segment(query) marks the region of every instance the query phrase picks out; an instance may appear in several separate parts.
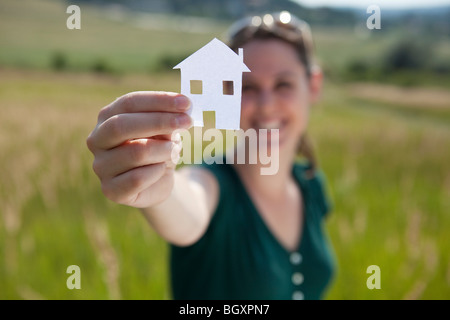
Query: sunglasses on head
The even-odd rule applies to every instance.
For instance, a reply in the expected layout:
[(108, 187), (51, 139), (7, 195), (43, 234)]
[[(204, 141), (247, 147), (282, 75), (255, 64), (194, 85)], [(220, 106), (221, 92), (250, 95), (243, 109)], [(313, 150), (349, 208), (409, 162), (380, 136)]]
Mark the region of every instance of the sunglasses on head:
[(307, 66), (311, 65), (313, 46), (312, 37), (309, 25), (304, 21), (285, 11), (275, 13), (243, 18), (235, 23), (229, 28), (228, 37), (230, 46), (235, 50), (243, 45), (253, 39), (277, 38), (292, 44), (298, 51), (305, 61), (304, 61)]

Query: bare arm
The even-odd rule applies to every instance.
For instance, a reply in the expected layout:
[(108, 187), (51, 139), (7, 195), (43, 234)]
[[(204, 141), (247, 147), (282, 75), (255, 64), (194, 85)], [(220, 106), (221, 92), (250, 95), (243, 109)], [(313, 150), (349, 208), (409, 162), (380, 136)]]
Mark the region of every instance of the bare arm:
[(192, 244), (202, 236), (209, 224), (210, 220), (218, 202), (219, 187), (216, 178), (205, 169), (190, 167), (186, 167), (174, 173), (174, 184), (170, 196), (163, 202), (150, 208), (142, 209), (145, 217), (153, 227), (163, 238), (176, 245), (183, 246)]

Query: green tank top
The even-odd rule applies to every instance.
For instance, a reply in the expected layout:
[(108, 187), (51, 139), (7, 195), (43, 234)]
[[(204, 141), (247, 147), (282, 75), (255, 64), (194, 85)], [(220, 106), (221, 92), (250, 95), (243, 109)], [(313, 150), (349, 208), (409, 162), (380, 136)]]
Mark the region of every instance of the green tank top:
[(333, 254), (323, 227), (324, 218), (330, 209), (323, 182), (323, 175), (320, 171), (312, 178), (308, 179), (305, 174), (308, 167), (302, 164), (294, 164), (293, 174), (300, 187), (304, 202), (304, 219), (302, 235), (297, 251), (291, 252), (285, 249), (270, 231), (257, 210), (235, 170), (231, 165), (221, 164), (201, 165), (212, 172), (218, 180), (220, 192), (217, 208), (204, 235), (195, 244), (185, 247), (171, 245), (170, 261), (172, 294), (174, 299), (197, 299), (234, 300), (238, 299), (259, 300), (321, 299), (332, 278), (335, 264)]

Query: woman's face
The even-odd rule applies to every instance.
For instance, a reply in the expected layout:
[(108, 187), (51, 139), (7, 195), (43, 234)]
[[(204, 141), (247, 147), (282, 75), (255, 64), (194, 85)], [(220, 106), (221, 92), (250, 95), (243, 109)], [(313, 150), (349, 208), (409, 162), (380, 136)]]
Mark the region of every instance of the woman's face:
[(244, 45), (244, 62), (251, 71), (243, 74), (241, 120), (241, 127), (244, 131), (253, 127), (258, 133), (258, 129), (279, 129), (279, 143), (280, 151), (285, 150), (295, 151), (299, 140), (307, 126), (309, 115), (309, 106), (314, 101), (317, 91), (315, 86), (311, 86), (311, 82), (307, 77), (305, 68), (299, 59), (294, 48), (288, 44), (276, 39), (269, 40), (254, 40)]

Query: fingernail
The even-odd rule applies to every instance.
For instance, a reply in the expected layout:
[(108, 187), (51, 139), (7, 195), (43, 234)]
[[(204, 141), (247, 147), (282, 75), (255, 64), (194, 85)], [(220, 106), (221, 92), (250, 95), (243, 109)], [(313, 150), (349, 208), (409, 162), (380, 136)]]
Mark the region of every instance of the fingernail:
[(187, 97), (180, 95), (181, 96), (177, 96), (174, 100), (175, 108), (178, 110), (182, 111), (187, 110), (190, 105), (190, 101)]

